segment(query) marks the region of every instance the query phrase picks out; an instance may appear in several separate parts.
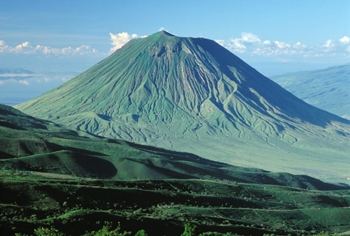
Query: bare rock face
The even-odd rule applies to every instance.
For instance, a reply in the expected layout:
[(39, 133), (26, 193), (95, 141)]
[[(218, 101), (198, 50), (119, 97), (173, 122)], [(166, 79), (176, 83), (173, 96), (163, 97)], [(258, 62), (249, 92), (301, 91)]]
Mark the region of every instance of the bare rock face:
[(214, 41), (202, 38), (192, 38), (178, 37), (162, 31), (144, 38), (133, 40), (102, 61), (58, 88), (47, 93), (38, 98), (17, 106), (21, 110), (39, 118), (49, 119), (75, 129), (82, 130), (101, 136), (124, 139), (130, 141), (199, 154), (204, 157), (229, 163), (262, 168), (275, 171), (285, 171), (301, 174), (308, 174), (332, 181), (347, 181), (347, 173), (350, 168), (350, 122), (337, 116), (314, 107), (302, 101), (264, 76)]

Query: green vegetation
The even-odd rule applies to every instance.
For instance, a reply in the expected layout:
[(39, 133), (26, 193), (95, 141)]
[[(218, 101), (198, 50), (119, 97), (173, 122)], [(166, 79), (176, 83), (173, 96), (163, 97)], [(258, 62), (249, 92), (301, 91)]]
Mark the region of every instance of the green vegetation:
[(34, 235), (37, 236), (63, 236), (64, 234), (60, 232), (56, 229), (52, 227), (51, 228), (47, 228), (41, 227), (34, 230)]
[(262, 75), (236, 56), (212, 40), (197, 38), (177, 37), (166, 32), (159, 32), (144, 38), (132, 40), (119, 50), (81, 74), (55, 89), (37, 98), (16, 107), (31, 115), (56, 122), (76, 130), (80, 130), (104, 137), (113, 138), (180, 151), (193, 153), (208, 159), (238, 165), (296, 174), (306, 174), (330, 182), (349, 182), (348, 170), (350, 169), (350, 121), (341, 118), (307, 104)]
[(51, 232), (53, 236), (61, 232), (65, 235), (145, 235), (203, 235), (255, 235), (272, 234), (279, 235), (314, 234), (323, 232), (336, 233), (346, 232), (350, 230), (350, 190), (342, 190), (322, 191), (261, 184), (247, 184), (227, 181), (213, 180), (164, 180), (145, 180), (133, 181), (97, 180), (82, 178), (65, 178), (29, 172), (15, 171), (0, 171), (0, 229), (1, 235), (10, 235), (15, 233), (32, 234), (36, 228), (38, 233), (45, 232)]
[(135, 236), (148, 236), (147, 232), (145, 230), (141, 229), (142, 230), (138, 230), (135, 234)]
[(75, 132), (51, 122), (30, 117), (12, 108), (0, 105), (0, 194), (0, 235), (7, 235), (115, 235), (213, 235), (314, 234), (324, 232), (336, 233), (350, 231), (350, 191), (348, 186), (331, 184), (306, 176), (298, 176), (285, 173), (274, 173), (261, 170), (237, 167), (204, 159), (192, 154), (177, 152), (115, 140), (106, 139), (79, 132)]
[[(118, 224), (116, 228), (113, 228), (110, 224), (106, 224), (100, 229), (99, 230), (90, 232), (85, 234), (84, 236), (127, 236), (131, 234), (131, 233), (126, 231), (122, 231), (121, 228), (120, 224)], [(142, 231), (138, 231), (134, 236), (139, 235), (141, 236), (142, 234), (138, 233)], [(142, 232), (144, 232), (143, 230)]]
[[(264, 168), (290, 170), (342, 181), (348, 178), (349, 163), (348, 152), (350, 131), (347, 121), (307, 105), (261, 75), (237, 58), (210, 40), (174, 37), (164, 31), (144, 39), (134, 40), (108, 58), (68, 83), (36, 100), (19, 106), (32, 114), (48, 118), (78, 129), (74, 131), (50, 121), (34, 118), (8, 106), (0, 106), (0, 235), (26, 235), (47, 236), (80, 235), (85, 236), (172, 235), (183, 236), (216, 235), (319, 235), (348, 234), (350, 230), (350, 190), (348, 185), (329, 183), (304, 175), (270, 172), (259, 169), (238, 167), (223, 163), (218, 160), (246, 163), (263, 164)], [(214, 160), (209, 160), (189, 153), (172, 151), (114, 139), (104, 138), (96, 135), (120, 138), (201, 153)]]
[(14, 109), (7, 106), (0, 105), (0, 170), (13, 170), (32, 171), (45, 176), (57, 176), (68, 179), (73, 177), (111, 179), (117, 180), (148, 179), (167, 179), (171, 178), (180, 179), (196, 179), (200, 178), (216, 180), (222, 180), (252, 183), (261, 183), (313, 189), (337, 189), (343, 186), (329, 184), (307, 176), (297, 176), (285, 173), (273, 173), (257, 169), (242, 168), (208, 160), (192, 154), (170, 151), (162, 149), (130, 143), (124, 141), (107, 139), (72, 131), (49, 121), (41, 120), (28, 116)]
[(189, 223), (186, 223), (184, 226), (184, 232), (180, 235), (183, 236), (194, 236), (195, 234), (196, 226), (193, 225)]

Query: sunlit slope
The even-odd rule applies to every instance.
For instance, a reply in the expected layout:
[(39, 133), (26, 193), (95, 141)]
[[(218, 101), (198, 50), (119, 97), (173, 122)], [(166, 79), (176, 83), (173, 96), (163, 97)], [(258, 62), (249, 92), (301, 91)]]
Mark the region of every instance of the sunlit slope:
[(34, 118), (7, 106), (0, 105), (0, 171), (8, 170), (33, 171), (33, 173), (40, 173), (44, 176), (55, 176), (69, 178), (76, 177), (86, 177), (104, 179), (127, 180), (144, 179), (200, 179), (233, 181), (246, 183), (267, 184), (322, 190), (343, 188), (345, 186), (326, 183), (308, 176), (299, 176), (286, 173), (273, 173), (258, 169), (238, 167), (205, 159), (189, 153), (176, 152), (122, 141), (91, 136), (85, 133), (79, 133), (68, 130), (54, 123)]
[(348, 65), (336, 66), (320, 70), (298, 72), (276, 76), (272, 78), (275, 81), (287, 89), (300, 98), (313, 105), (343, 117), (350, 119), (350, 64), (346, 64)]
[(58, 88), (16, 107), (34, 116), (51, 120), (76, 129), (107, 137), (118, 138), (140, 143), (195, 153), (205, 157), (230, 163), (279, 171), (307, 174), (335, 181), (346, 181), (350, 164), (350, 122), (307, 104), (262, 75), (230, 52), (213, 41), (201, 38), (189, 38), (177, 37), (163, 31), (144, 38), (133, 40), (102, 61)]

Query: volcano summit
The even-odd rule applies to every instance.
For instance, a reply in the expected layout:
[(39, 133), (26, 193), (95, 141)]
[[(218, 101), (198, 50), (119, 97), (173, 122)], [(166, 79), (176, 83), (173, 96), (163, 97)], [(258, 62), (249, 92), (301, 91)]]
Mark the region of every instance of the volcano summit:
[(307, 104), (261, 74), (230, 52), (212, 40), (201, 38), (178, 37), (164, 31), (161, 31), (145, 38), (133, 39), (104, 60), (57, 88), (33, 100), (17, 106), (20, 110), (37, 117), (54, 121), (72, 128), (107, 137), (124, 139), (129, 141), (194, 153), (213, 160), (276, 171), (285, 171), (298, 174), (307, 174), (331, 181), (346, 182), (350, 165), (350, 122), (337, 116)]

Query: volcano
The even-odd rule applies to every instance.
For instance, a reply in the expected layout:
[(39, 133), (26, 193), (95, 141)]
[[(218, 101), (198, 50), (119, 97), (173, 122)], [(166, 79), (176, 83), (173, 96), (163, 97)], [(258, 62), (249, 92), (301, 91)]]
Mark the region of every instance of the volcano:
[(299, 174), (308, 174), (329, 181), (345, 182), (350, 178), (348, 172), (350, 168), (350, 121), (314, 107), (302, 101), (254, 69), (242, 60), (214, 41), (202, 38), (178, 37), (162, 30), (147, 37), (132, 40), (105, 59), (61, 86), (37, 98), (16, 107), (31, 115), (104, 137), (115, 138), (181, 151), (191, 152), (213, 160), (244, 166), (261, 168), (273, 171), (283, 171)]

